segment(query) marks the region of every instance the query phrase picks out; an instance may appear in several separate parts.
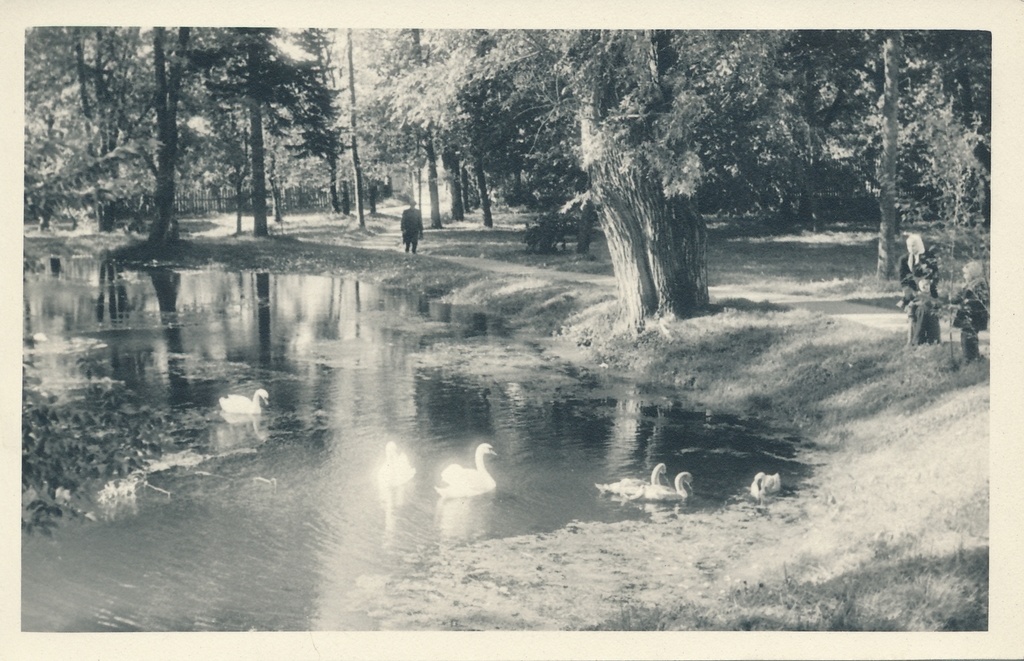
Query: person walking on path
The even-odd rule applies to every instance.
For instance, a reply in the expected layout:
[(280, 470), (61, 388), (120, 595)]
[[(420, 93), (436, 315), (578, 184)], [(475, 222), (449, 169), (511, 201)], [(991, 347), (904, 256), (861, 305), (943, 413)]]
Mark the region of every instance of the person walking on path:
[(416, 207), (415, 201), (411, 201), (407, 209), (402, 212), (401, 225), (402, 238), (405, 248), (405, 252), (409, 252), (416, 253), (418, 244), (423, 235), (423, 230), (422, 217), (420, 212)]

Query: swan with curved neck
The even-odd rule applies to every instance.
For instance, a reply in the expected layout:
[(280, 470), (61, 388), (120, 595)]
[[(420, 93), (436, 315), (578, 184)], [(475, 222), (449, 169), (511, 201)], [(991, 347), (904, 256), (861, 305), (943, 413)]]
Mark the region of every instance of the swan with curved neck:
[(484, 455), (497, 455), (490, 443), (482, 443), (475, 450), (475, 468), (466, 468), (458, 464), (451, 464), (444, 469), (441, 474), (441, 480), (446, 484), (435, 488), (442, 498), (453, 498), (477, 496), (495, 489), (497, 484), (484, 465)]
[(630, 500), (664, 501), (677, 500), (685, 500), (692, 492), (692, 475), (685, 471), (677, 474), (671, 487), (660, 484), (645, 485), (634, 494), (626, 497)]
[(635, 495), (646, 486), (661, 485), (661, 477), (666, 473), (667, 469), (665, 463), (659, 463), (654, 467), (650, 476), (649, 482), (638, 478), (624, 478), (614, 483), (602, 484), (595, 484), (595, 487), (602, 493), (608, 493), (616, 495), (629, 497)]
[(763, 472), (758, 472), (750, 486), (750, 490), (751, 496), (757, 500), (759, 504), (763, 504), (766, 496), (777, 493), (781, 490), (781, 478), (779, 473), (768, 475)]
[(222, 411), (229, 413), (234, 413), (254, 415), (258, 415), (262, 412), (261, 403), (269, 403), (269, 393), (263, 388), (256, 390), (251, 400), (243, 396), (234, 394), (224, 397), (219, 400)]
[(400, 451), (395, 441), (388, 441), (385, 446), (385, 462), (378, 472), (378, 479), (381, 484), (396, 486), (408, 482), (415, 475), (416, 469), (412, 466), (406, 453)]

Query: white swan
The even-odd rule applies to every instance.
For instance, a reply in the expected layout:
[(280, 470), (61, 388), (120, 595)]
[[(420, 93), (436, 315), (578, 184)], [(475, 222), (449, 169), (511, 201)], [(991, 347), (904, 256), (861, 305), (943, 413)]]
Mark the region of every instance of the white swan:
[(768, 475), (763, 472), (758, 472), (750, 486), (750, 493), (759, 503), (763, 504), (766, 496), (777, 493), (781, 490), (781, 478), (779, 474)]
[(494, 490), (496, 486), (496, 482), (486, 469), (483, 459), (486, 454), (496, 455), (490, 443), (482, 443), (475, 450), (475, 468), (466, 468), (457, 464), (451, 464), (442, 471), (441, 478), (445, 486), (435, 488), (443, 498), (473, 497)]
[(613, 483), (595, 485), (600, 492), (629, 497), (635, 495), (645, 486), (650, 486), (659, 485), (661, 476), (664, 475), (667, 469), (665, 463), (659, 463), (653, 469), (649, 481), (636, 478), (625, 478)]
[(229, 413), (234, 413), (254, 415), (259, 415), (261, 412), (261, 401), (265, 402), (269, 402), (269, 395), (267, 391), (261, 388), (256, 390), (251, 400), (239, 395), (232, 394), (219, 400), (222, 411)]
[(378, 481), (382, 486), (403, 484), (411, 480), (417, 470), (411, 464), (406, 453), (399, 451), (397, 444), (393, 441), (388, 441), (385, 446), (385, 462), (378, 472)]
[(628, 500), (666, 501), (673, 500), (685, 500), (692, 492), (692, 475), (685, 471), (680, 473), (675, 477), (673, 488), (660, 484), (652, 484), (644, 485), (633, 494), (626, 496)]

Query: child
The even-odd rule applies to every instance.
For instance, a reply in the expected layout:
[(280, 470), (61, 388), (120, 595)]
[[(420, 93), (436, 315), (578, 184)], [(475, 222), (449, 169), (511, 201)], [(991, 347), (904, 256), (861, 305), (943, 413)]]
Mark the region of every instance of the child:
[(965, 283), (961, 290), (951, 301), (955, 308), (953, 326), (960, 329), (961, 345), (965, 361), (976, 360), (980, 355), (979, 349), (978, 332), (988, 328), (989, 316), (989, 299), (988, 284), (984, 274), (984, 268), (980, 262), (973, 261), (966, 264), (962, 271)]

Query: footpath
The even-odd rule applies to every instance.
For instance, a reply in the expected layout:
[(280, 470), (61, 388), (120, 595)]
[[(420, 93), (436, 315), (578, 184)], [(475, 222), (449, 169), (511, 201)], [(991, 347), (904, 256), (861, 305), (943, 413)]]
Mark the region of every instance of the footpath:
[[(844, 300), (822, 299), (806, 296), (761, 292), (731, 285), (709, 286), (709, 294), (713, 303), (731, 299), (743, 299), (753, 302), (771, 304), (821, 313), (862, 325), (887, 331), (907, 334), (909, 330), (907, 313), (895, 307), (895, 297), (892, 311), (879, 306)], [(528, 276), (552, 280), (585, 283), (601, 286), (615, 287), (614, 276), (579, 273), (523, 265), (483, 258), (434, 255), (434, 257), (447, 260), (480, 270), (513, 275)], [(941, 341), (959, 343), (959, 330), (950, 326), (948, 319), (942, 319), (940, 323), (941, 331)], [(980, 352), (989, 356), (989, 331), (979, 333)], [(390, 244), (380, 249), (393, 249)]]

